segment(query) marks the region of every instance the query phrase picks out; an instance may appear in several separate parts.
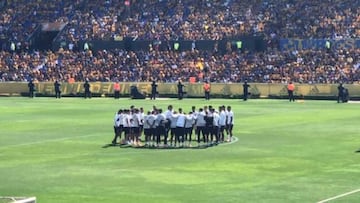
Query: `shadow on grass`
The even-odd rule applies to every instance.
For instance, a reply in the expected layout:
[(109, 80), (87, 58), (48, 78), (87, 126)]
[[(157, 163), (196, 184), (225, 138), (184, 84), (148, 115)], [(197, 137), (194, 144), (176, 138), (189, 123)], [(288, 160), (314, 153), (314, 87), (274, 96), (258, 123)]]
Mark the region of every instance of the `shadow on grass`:
[(147, 145), (141, 146), (137, 146), (126, 144), (107, 144), (101, 147), (104, 148), (115, 147), (126, 148), (139, 149), (158, 150), (171, 150), (190, 149), (207, 149), (207, 148), (216, 146), (219, 144), (202, 144), (198, 146), (160, 146), (145, 146)]

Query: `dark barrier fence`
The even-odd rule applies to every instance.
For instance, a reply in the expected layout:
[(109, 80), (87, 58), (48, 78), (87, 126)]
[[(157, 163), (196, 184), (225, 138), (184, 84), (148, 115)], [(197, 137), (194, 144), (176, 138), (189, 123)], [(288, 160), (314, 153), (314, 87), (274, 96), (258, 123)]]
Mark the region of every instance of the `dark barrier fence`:
[(280, 42), (280, 49), (284, 51), (285, 50), (298, 50), (317, 49), (333, 49), (337, 50), (342, 49), (346, 50), (351, 49), (359, 49), (360, 47), (360, 39), (348, 38), (346, 39), (333, 39), (329, 40), (325, 39), (281, 39)]
[[(89, 45), (90, 49), (94, 51), (105, 50), (118, 49), (136, 51), (147, 51), (150, 49), (150, 45), (153, 49), (162, 50), (175, 50), (174, 46), (175, 42), (179, 44), (178, 51), (182, 51), (191, 50), (194, 46), (198, 50), (207, 50), (212, 51), (216, 49), (220, 52), (224, 52), (228, 49), (235, 50), (264, 51), (266, 48), (266, 44), (262, 36), (246, 36), (244, 37), (231, 38), (222, 40), (198, 40), (194, 41), (184, 40), (161, 41), (153, 40), (136, 40), (132, 38), (124, 38), (123, 40), (115, 41), (94, 40), (92, 41), (80, 41), (75, 45), (79, 50), (83, 50), (85, 42)], [(64, 41), (54, 41), (52, 49), (57, 50), (61, 47), (66, 47), (69, 45)], [(242, 42), (239, 49), (237, 42)]]
[[(297, 97), (307, 98), (336, 97), (338, 93), (336, 84), (297, 84), (294, 93)], [(271, 98), (281, 98), (287, 96), (287, 89), (285, 84), (275, 84), (251, 83), (250, 86), (249, 91), (252, 97)], [(211, 84), (211, 94), (213, 97), (228, 98), (240, 98), (243, 93), (242, 84), (238, 83), (233, 83), (227, 84), (221, 83)], [(7, 96), (23, 95), (27, 93), (28, 91), (27, 83), (2, 82), (4, 83), (0, 83), (0, 95), (9, 95)], [(139, 92), (148, 95), (151, 91), (151, 83), (120, 83), (120, 95), (129, 97), (131, 86), (136, 86)], [(107, 83), (96, 82), (90, 83), (91, 87), (91, 92), (96, 96), (112, 96), (114, 91), (113, 87), (113, 83)], [(62, 94), (66, 96), (82, 96), (83, 92), (84, 92), (83, 83), (62, 83), (61, 88)], [(171, 83), (160, 83), (158, 87), (159, 96), (174, 97), (177, 95), (177, 84)], [(186, 97), (204, 97), (203, 84), (199, 83), (192, 84), (188, 83), (185, 83), (185, 90), (187, 93)], [(42, 82), (44, 83), (35, 83), (37, 95), (44, 96), (51, 96), (55, 95), (53, 83)], [(345, 87), (349, 90), (350, 98), (360, 97), (360, 85), (356, 84), (346, 84)]]

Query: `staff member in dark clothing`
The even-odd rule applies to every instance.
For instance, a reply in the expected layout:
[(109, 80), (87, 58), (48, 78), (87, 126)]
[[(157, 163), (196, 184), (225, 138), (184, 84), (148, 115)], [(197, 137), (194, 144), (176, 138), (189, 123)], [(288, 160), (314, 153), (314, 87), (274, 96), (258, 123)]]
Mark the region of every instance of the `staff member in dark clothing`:
[(337, 88), (338, 88), (338, 94), (337, 103), (343, 102), (344, 92), (344, 88), (342, 83), (341, 82)]
[(158, 86), (154, 80), (151, 85), (151, 100), (154, 99), (155, 100), (157, 92), (157, 86)]
[(184, 92), (183, 89), (184, 86), (181, 82), (181, 80), (179, 80), (177, 85), (178, 91), (178, 99), (181, 100), (183, 99)]
[(29, 96), (30, 98), (34, 98), (35, 94), (34, 95), (35, 90), (35, 86), (32, 80), (30, 80), (28, 84), (29, 92)]
[(246, 101), (247, 101), (249, 92), (248, 93), (248, 88), (251, 86), (249, 85), (248, 84), (246, 79), (243, 85), (243, 100)]
[(55, 94), (56, 98), (59, 98), (60, 100), (61, 96), (61, 92), (60, 88), (61, 84), (56, 80), (54, 83)]
[(86, 99), (87, 98), (91, 98), (90, 85), (88, 81), (86, 81), (83, 86), (84, 86), (85, 93), (84, 94), (84, 98)]

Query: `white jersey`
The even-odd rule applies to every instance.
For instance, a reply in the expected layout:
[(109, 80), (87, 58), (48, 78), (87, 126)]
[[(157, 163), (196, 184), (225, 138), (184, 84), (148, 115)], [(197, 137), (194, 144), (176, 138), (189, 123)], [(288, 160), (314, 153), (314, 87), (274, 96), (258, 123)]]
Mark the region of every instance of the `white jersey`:
[(194, 116), (190, 114), (191, 115), (187, 115), (186, 117), (185, 128), (191, 128), (193, 126), (194, 120)]
[(177, 122), (176, 123), (176, 127), (184, 127), (185, 125), (186, 120), (186, 116), (182, 113), (178, 114)]
[(206, 115), (204, 111), (200, 112), (197, 114), (196, 122), (196, 126), (203, 127), (206, 125), (205, 117)]
[(139, 125), (144, 125), (144, 121), (145, 113), (143, 112), (139, 112), (138, 116), (139, 118), (139, 123), (140, 121)]
[(158, 114), (156, 117), (155, 124), (156, 128), (158, 126), (164, 126), (164, 123), (166, 119), (165, 120), (165, 115), (163, 114)]
[(214, 112), (213, 115), (213, 126), (219, 126), (219, 123), (220, 117), (218, 113)]
[(122, 113), (120, 114), (119, 115), (119, 126), (123, 126), (124, 118), (123, 120), (124, 114)]
[(171, 119), (172, 115), (173, 115), (173, 111), (171, 110), (167, 110), (165, 113), (165, 118), (167, 119)]
[(196, 110), (195, 112), (194, 112), (191, 114), (193, 119), (193, 123), (191, 124), (195, 125), (198, 113)]
[(130, 127), (139, 127), (139, 123), (140, 123), (138, 114), (132, 114), (130, 120)]
[(129, 116), (131, 115), (127, 114), (123, 114), (123, 120), (122, 118), (123, 122), (123, 127), (126, 127), (124, 128), (129, 127), (130, 127)]
[(225, 126), (226, 124), (226, 112), (222, 110), (220, 113), (220, 117), (219, 124), (221, 126)]
[(120, 126), (120, 122), (119, 122), (121, 118), (120, 119), (120, 114), (116, 113), (114, 117), (114, 127), (119, 127)]
[(233, 125), (234, 123), (234, 116), (233, 111), (227, 111), (227, 124), (229, 125)]
[(152, 116), (150, 115), (144, 115), (143, 120), (143, 128), (146, 129), (150, 129), (151, 127), (148, 121), (150, 120), (148, 119)]
[[(151, 128), (156, 128), (155, 124), (156, 116), (152, 114), (153, 115), (149, 115), (146, 120), (146, 121), (150, 127)], [(145, 127), (145, 124), (144, 125)]]
[(177, 121), (178, 117), (178, 114), (173, 114), (170, 118), (171, 123), (170, 124), (170, 128), (176, 128)]
[(194, 118), (195, 119), (196, 119), (199, 112), (198, 111), (194, 111), (193, 113), (192, 111), (192, 114)]

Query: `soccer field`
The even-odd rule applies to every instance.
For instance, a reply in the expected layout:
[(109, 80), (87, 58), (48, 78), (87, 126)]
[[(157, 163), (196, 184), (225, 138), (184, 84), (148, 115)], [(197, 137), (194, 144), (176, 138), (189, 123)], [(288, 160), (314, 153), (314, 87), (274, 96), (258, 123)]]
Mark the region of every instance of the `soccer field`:
[[(123, 98), (116, 100), (109, 98), (95, 98), (88, 100), (80, 98), (65, 98), (58, 100), (51, 98), (39, 98), (31, 99), (18, 97), (4, 98), (0, 99), (0, 196), (36, 196), (39, 203), (102, 202), (217, 202), (264, 202), (268, 203), (295, 202), (316, 202), (353, 191), (360, 188), (360, 153), (355, 153), (360, 147), (359, 127), (360, 119), (360, 104), (338, 104), (334, 101), (309, 101), (290, 103), (286, 100), (251, 100), (247, 101), (214, 99), (209, 101), (198, 99), (187, 99), (180, 101), (174, 99), (160, 100), (132, 100)], [(234, 135), (238, 141), (204, 149), (182, 149), (178, 150), (121, 148), (115, 147), (102, 148), (113, 139), (113, 114), (120, 108), (128, 108), (131, 104), (149, 110), (155, 105), (164, 109), (171, 103), (175, 108), (182, 107), (187, 113), (194, 104), (197, 108), (206, 105), (232, 105), (235, 117)], [(358, 202), (360, 198), (360, 191), (336, 199), (331, 202)]]

